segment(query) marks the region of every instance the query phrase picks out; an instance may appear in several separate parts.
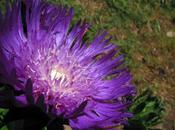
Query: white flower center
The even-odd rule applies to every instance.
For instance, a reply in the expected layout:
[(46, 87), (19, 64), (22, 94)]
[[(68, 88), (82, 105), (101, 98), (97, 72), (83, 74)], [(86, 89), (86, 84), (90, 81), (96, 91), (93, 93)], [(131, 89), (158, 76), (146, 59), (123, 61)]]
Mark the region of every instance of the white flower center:
[[(62, 89), (63, 90), (66, 88), (64, 88), (66, 83), (68, 83), (68, 76), (66, 72), (61, 69), (55, 68), (51, 70), (50, 73), (50, 77), (52, 85), (52, 88), (51, 89), (56, 92), (59, 90), (60, 93)], [(59, 80), (59, 84), (55, 83)]]
[(62, 72), (58, 71), (60, 70), (54, 69), (52, 71), (51, 69), (50, 77), (51, 75), (51, 80), (56, 80), (54, 79), (58, 80), (61, 79), (59, 80), (64, 81), (65, 77), (66, 79), (66, 74)]

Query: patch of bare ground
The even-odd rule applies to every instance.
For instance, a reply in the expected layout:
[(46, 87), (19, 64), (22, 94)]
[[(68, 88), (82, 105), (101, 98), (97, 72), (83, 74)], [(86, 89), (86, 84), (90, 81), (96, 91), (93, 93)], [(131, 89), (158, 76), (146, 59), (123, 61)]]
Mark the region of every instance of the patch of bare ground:
[(168, 26), (165, 24), (163, 25), (167, 27), (163, 27), (164, 31), (164, 33), (162, 34), (164, 38), (159, 37), (158, 39), (155, 35), (155, 37), (149, 37), (142, 39), (144, 43), (142, 44), (142, 48), (144, 48), (144, 52), (136, 52), (133, 54), (133, 58), (135, 58), (135, 62), (141, 65), (138, 68), (133, 70), (133, 72), (138, 78), (139, 74), (142, 77), (140, 81), (136, 81), (136, 83), (142, 88), (137, 88), (139, 89), (143, 89), (142, 86), (146, 85), (144, 84), (149, 84), (152, 88), (157, 96), (159, 96), (165, 103), (166, 107), (166, 113), (164, 119), (163, 125), (163, 129), (168, 130), (174, 130), (175, 128), (175, 121), (174, 123), (175, 117), (175, 80), (174, 82), (175, 76), (175, 49), (173, 45), (173, 40), (175, 43), (175, 37), (170, 43), (168, 37), (166, 37), (166, 30), (171, 29), (172, 25)]
[(94, 14), (94, 12), (95, 14), (97, 10), (102, 10), (100, 9), (104, 8), (105, 5), (106, 7), (105, 2), (101, 1), (100, 2), (97, 0), (76, 0), (76, 3), (82, 6), (85, 10), (86, 17), (87, 16), (93, 16)]

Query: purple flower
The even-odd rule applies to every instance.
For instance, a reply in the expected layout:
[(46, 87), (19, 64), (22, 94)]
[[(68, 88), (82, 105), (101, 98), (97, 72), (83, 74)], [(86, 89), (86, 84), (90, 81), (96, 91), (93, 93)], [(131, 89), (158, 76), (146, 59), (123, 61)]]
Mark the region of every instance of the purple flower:
[(6, 15), (0, 15), (0, 81), (2, 83), (11, 85), (15, 91), (21, 91), (25, 94), (18, 94), (15, 99), (17, 106), (25, 106), (31, 103), (39, 104), (41, 100), (44, 100), (45, 108), (45, 112), (58, 116), (63, 115), (65, 119), (69, 119), (69, 123), (72, 128), (76, 130), (91, 130), (99, 128), (108, 128), (112, 129), (115, 126), (127, 123), (127, 118), (131, 116), (126, 110), (130, 102), (129, 97), (134, 95), (135, 91), (133, 86), (130, 82), (132, 78), (126, 68), (122, 67), (124, 57), (116, 55), (118, 51), (118, 47), (115, 45), (110, 43), (110, 38), (106, 38), (107, 34), (106, 32), (102, 32), (95, 37), (93, 41), (88, 44), (82, 39), (90, 25), (84, 22), (79, 22), (70, 29), (70, 23), (73, 16), (73, 10), (60, 6), (53, 5), (39, 0), (26, 0), (25, 3), (26, 9), (22, 10), (20, 1), (16, 0), (12, 5), (8, 4), (7, 5)]

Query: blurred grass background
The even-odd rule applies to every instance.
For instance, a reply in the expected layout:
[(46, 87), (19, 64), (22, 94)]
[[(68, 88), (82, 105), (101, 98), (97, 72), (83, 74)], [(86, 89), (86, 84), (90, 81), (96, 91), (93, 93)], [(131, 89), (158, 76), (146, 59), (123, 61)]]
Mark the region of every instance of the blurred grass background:
[[(175, 0), (49, 0), (54, 3), (67, 5), (69, 7), (74, 7), (75, 13), (74, 22), (80, 19), (84, 19), (92, 25), (92, 27), (89, 31), (87, 35), (88, 38), (91, 39), (101, 30), (107, 30), (109, 34), (113, 36), (113, 43), (119, 45), (121, 49), (121, 53), (125, 53), (125, 58), (126, 64), (130, 69), (134, 77), (134, 81), (133, 81), (136, 86), (138, 91), (138, 95), (142, 93), (147, 88), (153, 92), (152, 95), (154, 95), (161, 100), (164, 104), (165, 112), (163, 117), (163, 121), (159, 125), (155, 125), (155, 129), (171, 130), (175, 130), (175, 63)], [(150, 101), (147, 105), (147, 107), (151, 105)], [(155, 109), (155, 111), (160, 112)]]
[[(142, 124), (150, 126), (149, 121), (154, 123), (154, 129), (175, 130), (175, 62), (175, 0), (49, 0), (49, 1), (57, 4), (61, 4), (66, 5), (69, 7), (74, 7), (75, 12), (75, 16), (72, 23), (74, 23), (80, 19), (85, 20), (93, 26), (91, 28), (87, 34), (87, 37), (90, 41), (101, 30), (107, 30), (113, 37), (112, 43), (119, 45), (121, 49), (121, 53), (125, 53), (125, 58), (126, 64), (130, 69), (134, 77), (133, 81), (136, 86), (138, 91), (138, 95), (144, 95), (146, 89), (150, 90), (149, 94), (156, 96), (156, 98), (148, 98), (148, 95), (144, 98), (136, 99), (136, 106), (140, 104), (143, 108), (139, 112), (143, 111), (142, 114), (138, 114), (137, 107), (131, 107), (131, 111), (136, 113), (134, 120), (137, 120), (137, 118), (142, 118)], [(148, 115), (148, 113), (152, 115), (156, 113), (156, 115), (161, 115), (160, 111), (164, 108), (162, 107), (164, 106), (165, 110), (163, 117), (163, 121), (155, 123), (150, 118), (146, 118), (145, 113)], [(0, 0), (0, 6), (2, 3)], [(159, 101), (159, 104), (155, 103)], [(162, 102), (165, 104), (162, 106)], [(143, 102), (145, 105), (143, 107)]]

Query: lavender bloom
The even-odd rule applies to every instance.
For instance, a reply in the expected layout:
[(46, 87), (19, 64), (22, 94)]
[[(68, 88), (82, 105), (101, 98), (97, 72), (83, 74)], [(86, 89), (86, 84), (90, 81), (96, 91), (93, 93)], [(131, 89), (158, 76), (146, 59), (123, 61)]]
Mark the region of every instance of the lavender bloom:
[(117, 125), (121, 125), (127, 123), (127, 119), (132, 114), (125, 112), (130, 102), (128, 99), (129, 96), (133, 96), (135, 92), (133, 86), (130, 82), (131, 80), (131, 76), (125, 68), (121, 66), (123, 63), (123, 56), (116, 56), (119, 48), (115, 45), (110, 43), (110, 38), (105, 38), (107, 34), (103, 32), (96, 36), (93, 41), (89, 44), (84, 43), (83, 37), (90, 26), (83, 22), (79, 22), (71, 29), (69, 28), (71, 20), (73, 16), (73, 10), (61, 6), (59, 7), (40, 0), (26, 0), (25, 18), (22, 18), (21, 7), (21, 2), (17, 0), (13, 3), (12, 8), (8, 3), (6, 14), (4, 15), (0, 14), (0, 67), (0, 82), (13, 86), (15, 91), (24, 91), (25, 93), (15, 97), (18, 106), (25, 106), (31, 103), (37, 104), (43, 95), (44, 96), (45, 110), (47, 112), (57, 116), (62, 115), (67, 119), (69, 119), (70, 126), (75, 130), (91, 130), (99, 128), (110, 129)]

